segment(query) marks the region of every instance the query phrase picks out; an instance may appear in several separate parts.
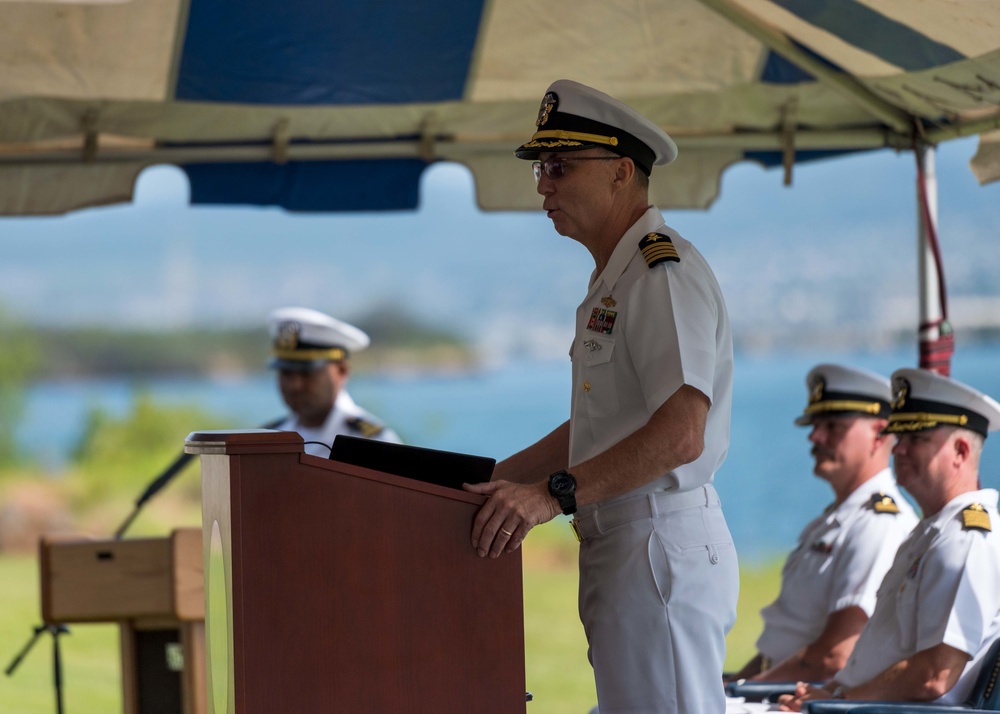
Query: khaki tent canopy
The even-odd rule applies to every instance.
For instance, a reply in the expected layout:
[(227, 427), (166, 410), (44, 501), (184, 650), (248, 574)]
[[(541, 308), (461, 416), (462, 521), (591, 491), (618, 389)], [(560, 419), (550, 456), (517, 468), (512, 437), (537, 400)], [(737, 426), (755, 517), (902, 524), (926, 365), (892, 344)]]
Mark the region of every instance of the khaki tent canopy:
[[(90, 206), (129, 201), (136, 177), (147, 165), (177, 164), (189, 175), (193, 203), (276, 205), (299, 211), (415, 209), (420, 175), (430, 161), (458, 161), (472, 170), (481, 209), (536, 209), (539, 203), (526, 167), (511, 151), (531, 134), (539, 101), (551, 80), (570, 77), (627, 101), (669, 131), (681, 149), (677, 164), (653, 173), (653, 201), (661, 207), (707, 208), (717, 196), (722, 170), (736, 162), (749, 159), (784, 167), (787, 182), (795, 162), (851, 151), (896, 148), (1000, 130), (1000, 2), (996, 0), (652, 0), (628, 2), (584, 0), (376, 3), (299, 0), (123, 0), (0, 2), (0, 215), (55, 214)], [(982, 182), (1000, 179), (1000, 139), (985, 135), (973, 167)]]

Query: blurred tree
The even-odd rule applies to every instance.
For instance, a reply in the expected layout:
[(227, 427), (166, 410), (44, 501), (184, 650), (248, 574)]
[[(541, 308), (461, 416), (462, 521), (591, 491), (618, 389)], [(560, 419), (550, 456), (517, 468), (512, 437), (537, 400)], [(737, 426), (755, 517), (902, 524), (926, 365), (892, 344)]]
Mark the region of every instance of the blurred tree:
[(24, 404), (24, 394), (28, 381), (35, 375), (40, 356), (38, 344), (28, 327), (9, 316), (4, 308), (0, 306), (0, 358), (0, 467), (14, 464), (19, 458), (14, 432), (23, 414)]
[[(185, 437), (192, 431), (230, 427), (194, 406), (167, 406), (155, 403), (146, 393), (136, 393), (130, 413), (117, 419), (100, 409), (92, 409), (88, 415), (82, 435), (72, 452), (75, 507), (85, 508), (109, 499), (129, 498), (134, 500), (155, 477), (169, 466), (182, 450)], [(200, 498), (200, 481), (197, 476), (188, 479), (186, 472), (198, 470), (196, 458), (178, 478), (171, 491), (194, 502)]]

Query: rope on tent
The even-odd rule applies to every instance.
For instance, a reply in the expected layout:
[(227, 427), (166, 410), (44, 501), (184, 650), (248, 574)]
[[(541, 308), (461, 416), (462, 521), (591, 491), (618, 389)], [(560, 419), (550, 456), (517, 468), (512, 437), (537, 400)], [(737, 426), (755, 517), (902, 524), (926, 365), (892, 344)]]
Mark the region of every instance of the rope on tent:
[[(936, 227), (931, 214), (923, 164), (920, 157), (919, 148), (915, 148), (917, 168), (919, 209), (926, 231), (927, 239), (934, 261), (938, 283), (938, 294), (940, 302), (940, 318), (921, 323), (919, 327), (919, 368), (935, 371), (945, 376), (950, 376), (950, 362), (955, 349), (954, 334), (948, 318), (947, 296), (943, 264)], [(935, 337), (929, 336), (936, 333)]]

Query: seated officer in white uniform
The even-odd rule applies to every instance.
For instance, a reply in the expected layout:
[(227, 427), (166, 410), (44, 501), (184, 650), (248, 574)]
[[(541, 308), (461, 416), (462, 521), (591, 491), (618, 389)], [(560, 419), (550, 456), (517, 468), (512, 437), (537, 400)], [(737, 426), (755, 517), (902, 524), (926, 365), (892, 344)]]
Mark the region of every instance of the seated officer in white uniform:
[(795, 424), (809, 426), (815, 475), (829, 482), (836, 500), (805, 527), (784, 566), (779, 598), (761, 612), (765, 627), (757, 643), (758, 653), (733, 679), (785, 682), (819, 682), (828, 680), (844, 666), (858, 636), (875, 607), (875, 594), (899, 547), (919, 519), (901, 495), (888, 464), (896, 437), (884, 434), (890, 410), (891, 390), (889, 379), (869, 371), (822, 363), (807, 374), (808, 405)]
[(794, 696), (781, 697), (782, 707), (796, 712), (806, 700), (836, 698), (887, 701), (920, 701), (954, 705), (966, 699), (981, 667), (984, 654), (1000, 634), (1000, 537), (992, 531), (998, 522), (998, 491), (980, 488), (979, 461), (986, 432), (1000, 429), (1000, 403), (955, 380), (925, 370), (903, 369), (893, 373), (894, 401), (887, 431), (899, 435), (893, 454), (897, 482), (913, 496), (923, 511), (923, 518), (901, 547), (878, 592), (877, 605), (844, 669), (820, 688), (800, 683)]
[(370, 342), (369, 336), (356, 327), (309, 308), (289, 307), (273, 310), (268, 320), (274, 355), (269, 366), (277, 370), (279, 387), (283, 399), (292, 413), (273, 428), (278, 430), (298, 432), (306, 442), (305, 453), (326, 457), (336, 436), (341, 434), (396, 443), (400, 443), (398, 436), (369, 413), (356, 404), (346, 390), (350, 369), (349, 356), (353, 353), (367, 348)]

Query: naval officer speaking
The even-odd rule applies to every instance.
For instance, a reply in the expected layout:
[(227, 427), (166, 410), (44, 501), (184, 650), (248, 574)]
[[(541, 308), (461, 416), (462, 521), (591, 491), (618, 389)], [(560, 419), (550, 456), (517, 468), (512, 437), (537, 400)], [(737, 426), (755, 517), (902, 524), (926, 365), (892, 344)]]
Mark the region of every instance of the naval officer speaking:
[(554, 81), (543, 97), (532, 138), (514, 152), (518, 158), (530, 160), (542, 205), (557, 232), (582, 243), (596, 262), (576, 316), (576, 335), (571, 347), (572, 397), (569, 420), (534, 444), (498, 464), (491, 483), (465, 486), (489, 497), (473, 523), (472, 544), (481, 556), (498, 557), (519, 547), (530, 529), (561, 514), (573, 515), (580, 544), (579, 612), (588, 641), (601, 714), (647, 714), (723, 712), (726, 707), (722, 679), (726, 634), (735, 620), (739, 570), (733, 544), (712, 479), (728, 451), (733, 369), (732, 339), (725, 303), (714, 274), (696, 247), (668, 226), (647, 197), (652, 166), (670, 164), (678, 154), (673, 141), (659, 126), (607, 94), (570, 80)]

